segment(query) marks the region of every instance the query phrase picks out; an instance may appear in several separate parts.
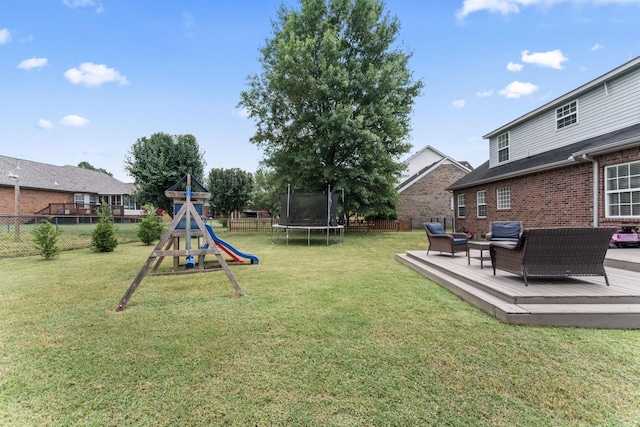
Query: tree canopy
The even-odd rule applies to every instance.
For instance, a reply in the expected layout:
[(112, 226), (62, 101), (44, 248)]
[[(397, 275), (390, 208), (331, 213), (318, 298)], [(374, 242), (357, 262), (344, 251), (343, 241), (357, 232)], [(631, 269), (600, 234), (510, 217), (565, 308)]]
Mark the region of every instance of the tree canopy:
[(204, 152), (201, 152), (195, 137), (189, 134), (181, 135), (171, 135), (160, 132), (147, 137), (139, 138), (134, 144), (125, 160), (125, 168), (135, 180), (136, 186), (136, 196), (141, 203), (150, 203), (165, 210), (169, 215), (173, 216), (173, 208), (172, 201), (164, 195), (164, 191), (172, 186), (186, 174), (190, 174), (200, 181), (204, 174)]
[(257, 129), (250, 141), (264, 149), (264, 165), (274, 170), (280, 182), (288, 182), (305, 191), (323, 191), (330, 185), (333, 189), (344, 188), (347, 198), (347, 210), (383, 214), (393, 214), (397, 198), (395, 187), (404, 165), (399, 158), (409, 151), (410, 116), (415, 97), (420, 95), (423, 83), (414, 79), (407, 65), (411, 54), (400, 49), (395, 41), (400, 27), (398, 19), (385, 12), (383, 2), (376, 0), (300, 0), (300, 11), (282, 5), (273, 24), (273, 35), (261, 49), (262, 74), (249, 76), (247, 90), (242, 92), (239, 106), (244, 107), (255, 121)]
[(101, 172), (110, 176), (113, 177), (113, 174), (109, 172), (103, 168), (97, 168), (93, 166), (93, 165), (86, 161), (81, 161), (76, 167), (92, 170)]
[(214, 168), (209, 172), (208, 179), (208, 189), (211, 194), (210, 202), (215, 210), (227, 217), (231, 212), (243, 210), (249, 202), (253, 188), (253, 178), (251, 174), (237, 168), (227, 169)]
[(286, 192), (286, 184), (279, 184), (277, 183), (274, 170), (268, 170), (264, 168), (259, 168), (254, 175), (254, 183), (250, 203), (250, 207), (256, 211), (265, 210), (269, 212), (272, 216), (280, 213), (280, 204), (279, 193)]

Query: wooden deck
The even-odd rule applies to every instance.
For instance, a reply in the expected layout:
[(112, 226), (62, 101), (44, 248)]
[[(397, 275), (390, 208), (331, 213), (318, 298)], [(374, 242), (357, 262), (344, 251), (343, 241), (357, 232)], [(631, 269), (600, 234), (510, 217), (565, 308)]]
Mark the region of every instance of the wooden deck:
[(427, 257), (426, 251), (409, 251), (395, 256), (398, 261), (412, 268), (473, 305), (481, 309), (505, 323), (516, 324), (602, 328), (623, 328), (640, 329), (640, 248), (610, 249), (604, 263), (611, 286), (607, 286), (603, 277), (578, 277), (545, 279), (529, 277), (529, 286), (525, 286), (522, 277), (498, 269), (494, 277), (488, 251), (484, 251), (484, 270), (480, 267), (479, 251), (472, 251), (469, 266), (466, 254), (459, 253), (454, 256), (431, 252)]

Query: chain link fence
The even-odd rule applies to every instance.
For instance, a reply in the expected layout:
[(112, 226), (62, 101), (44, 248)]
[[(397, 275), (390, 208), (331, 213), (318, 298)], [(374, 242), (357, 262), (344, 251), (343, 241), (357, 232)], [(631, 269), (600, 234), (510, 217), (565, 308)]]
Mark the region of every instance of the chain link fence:
[[(10, 215), (1, 215), (0, 220), (0, 258), (7, 258), (38, 255), (38, 250), (35, 243), (33, 231), (36, 226), (47, 220), (62, 231), (58, 241), (58, 245), (62, 251), (77, 249), (89, 248), (91, 244), (92, 234), (99, 221), (99, 217), (91, 216), (56, 216), (22, 215), (18, 216)], [(119, 244), (138, 241), (137, 230), (141, 218), (119, 217), (113, 217)]]

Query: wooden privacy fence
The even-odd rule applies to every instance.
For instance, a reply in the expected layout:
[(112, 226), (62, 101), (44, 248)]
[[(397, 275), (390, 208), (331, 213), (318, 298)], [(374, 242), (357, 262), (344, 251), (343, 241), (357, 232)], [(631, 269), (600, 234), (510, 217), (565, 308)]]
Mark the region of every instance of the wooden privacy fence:
[(245, 231), (258, 231), (271, 232), (272, 228), (271, 226), (275, 223), (271, 218), (251, 218), (247, 219), (240, 219), (228, 220), (227, 225), (228, 231), (236, 231), (240, 232)]
[[(370, 221), (363, 221), (351, 223), (345, 226), (345, 232), (407, 232), (411, 231), (411, 220), (372, 220)], [(252, 218), (248, 219), (228, 220), (226, 228), (230, 231), (250, 231), (271, 232), (272, 228), (272, 224), (277, 224), (277, 221), (270, 218), (262, 218), (258, 219)]]
[(350, 223), (349, 225), (345, 225), (345, 232), (407, 232), (411, 231), (411, 220), (370, 220), (368, 221), (363, 221), (355, 223)]

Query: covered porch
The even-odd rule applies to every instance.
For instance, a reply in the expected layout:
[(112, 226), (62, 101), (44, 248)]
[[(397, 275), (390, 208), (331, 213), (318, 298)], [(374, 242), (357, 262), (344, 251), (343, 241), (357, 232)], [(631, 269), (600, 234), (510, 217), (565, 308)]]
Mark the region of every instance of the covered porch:
[(605, 267), (611, 286), (606, 285), (603, 277), (529, 278), (529, 287), (525, 285), (522, 277), (498, 269), (494, 277), (488, 251), (483, 251), (483, 269), (480, 260), (480, 252), (472, 250), (469, 257), (463, 252), (453, 256), (436, 252), (412, 251), (396, 255), (397, 260), (437, 283), (471, 304), (483, 310), (504, 323), (529, 325), (604, 328), (625, 328), (640, 329), (640, 248), (608, 249), (605, 261)]

